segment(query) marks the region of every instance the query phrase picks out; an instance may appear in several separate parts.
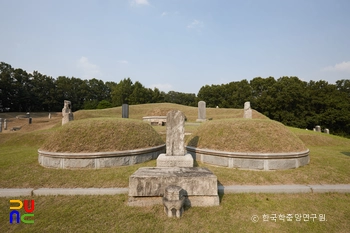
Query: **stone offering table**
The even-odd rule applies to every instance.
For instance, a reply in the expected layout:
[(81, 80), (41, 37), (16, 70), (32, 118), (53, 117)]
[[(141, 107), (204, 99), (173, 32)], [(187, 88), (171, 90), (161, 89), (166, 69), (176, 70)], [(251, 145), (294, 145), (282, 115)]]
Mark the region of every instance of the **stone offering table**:
[(187, 168), (173, 167), (144, 167), (138, 169), (134, 174), (129, 177), (129, 200), (128, 205), (133, 206), (148, 206), (158, 204), (162, 204), (162, 197), (164, 196), (165, 190), (168, 186), (173, 185), (179, 186), (186, 192), (185, 206), (215, 206), (219, 205), (219, 199), (217, 185), (217, 178), (211, 171), (206, 168), (198, 167)]

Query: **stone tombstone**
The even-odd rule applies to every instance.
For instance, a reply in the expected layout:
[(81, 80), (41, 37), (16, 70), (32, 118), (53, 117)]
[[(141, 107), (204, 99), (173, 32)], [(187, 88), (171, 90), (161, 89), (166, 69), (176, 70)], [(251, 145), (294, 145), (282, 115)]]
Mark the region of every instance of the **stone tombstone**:
[(324, 131), (324, 133), (329, 134), (329, 129), (327, 127)]
[(32, 117), (29, 117), (28, 119), (28, 123), (31, 124), (32, 124)]
[(51, 113), (49, 113), (48, 118), (51, 119)]
[(198, 104), (198, 117), (197, 121), (205, 121), (206, 119), (206, 102), (204, 101), (199, 101)]
[(166, 139), (166, 155), (169, 156), (181, 156), (185, 155), (184, 142), (184, 132), (185, 116), (181, 111), (177, 110), (172, 110), (167, 113), (167, 121), (166, 128), (167, 132)]
[(4, 119), (4, 130), (7, 130), (7, 119)]
[(122, 107), (122, 118), (129, 118), (129, 105), (127, 104), (123, 104)]
[(0, 132), (2, 132), (2, 118), (0, 118)]
[(252, 119), (252, 110), (250, 104), (250, 102), (245, 102), (244, 105), (244, 113), (243, 118)]
[(67, 100), (64, 100), (64, 106), (62, 110), (62, 125), (63, 125), (69, 122), (70, 121), (74, 120), (74, 117), (71, 109), (72, 107), (71, 102)]
[(191, 154), (185, 154), (184, 142), (184, 138), (185, 134), (184, 135), (185, 115), (181, 111), (177, 110), (172, 110), (167, 113), (166, 126), (166, 154), (160, 154), (157, 159), (157, 167), (193, 167), (193, 158)]
[(315, 125), (315, 131), (317, 132), (321, 132), (321, 128), (318, 124), (316, 127)]

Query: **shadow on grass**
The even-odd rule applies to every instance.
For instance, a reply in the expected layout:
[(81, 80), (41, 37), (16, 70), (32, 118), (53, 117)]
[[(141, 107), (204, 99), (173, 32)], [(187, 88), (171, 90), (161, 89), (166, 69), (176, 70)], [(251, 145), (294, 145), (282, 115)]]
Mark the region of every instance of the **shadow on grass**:
[(343, 154), (347, 156), (350, 156), (350, 152), (340, 152)]

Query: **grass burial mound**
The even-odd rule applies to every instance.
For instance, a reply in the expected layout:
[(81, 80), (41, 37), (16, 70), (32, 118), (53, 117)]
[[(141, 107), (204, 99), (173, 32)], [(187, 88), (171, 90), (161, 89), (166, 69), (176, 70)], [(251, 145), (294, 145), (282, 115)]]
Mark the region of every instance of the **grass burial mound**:
[(298, 137), (282, 124), (272, 120), (254, 119), (228, 119), (217, 121), (210, 121), (203, 124), (191, 136), (187, 141), (187, 150), (197, 158), (195, 159), (203, 162), (221, 166), (263, 170), (269, 170), (293, 168), (307, 164), (309, 161), (308, 150), (305, 145)]
[(130, 165), (154, 159), (165, 150), (164, 142), (156, 131), (148, 124), (140, 121), (127, 119), (99, 118), (87, 119), (69, 122), (52, 133), (39, 150), (39, 160), (40, 164), (46, 167), (67, 168), (97, 168)]

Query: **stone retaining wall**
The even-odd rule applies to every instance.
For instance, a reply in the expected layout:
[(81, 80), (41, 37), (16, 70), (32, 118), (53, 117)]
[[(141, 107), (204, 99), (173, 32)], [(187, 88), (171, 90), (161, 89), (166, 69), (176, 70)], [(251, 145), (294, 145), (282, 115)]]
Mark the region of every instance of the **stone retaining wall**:
[(304, 151), (300, 152), (284, 153), (246, 153), (232, 152), (218, 151), (205, 149), (201, 149), (193, 147), (187, 146), (187, 153), (190, 153), (196, 161), (198, 161), (209, 164), (226, 167), (232, 168), (236, 168), (258, 170), (278, 170), (296, 168), (306, 165), (310, 162), (309, 154), (309, 150)]
[(39, 164), (45, 167), (52, 168), (70, 169), (79, 168), (86, 168), (93, 169), (113, 167), (124, 166), (131, 165), (148, 161), (153, 159), (157, 159), (158, 155), (165, 152), (165, 144), (160, 146), (149, 148), (133, 150), (110, 152), (82, 153), (68, 153), (50, 152), (38, 150), (38, 158)]

